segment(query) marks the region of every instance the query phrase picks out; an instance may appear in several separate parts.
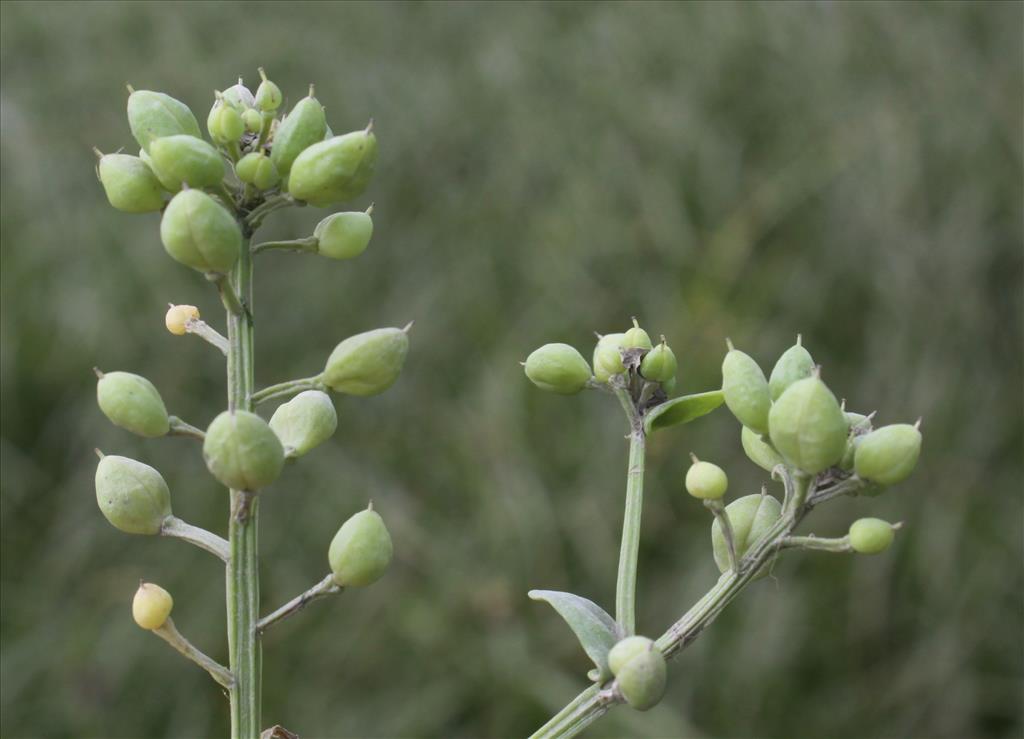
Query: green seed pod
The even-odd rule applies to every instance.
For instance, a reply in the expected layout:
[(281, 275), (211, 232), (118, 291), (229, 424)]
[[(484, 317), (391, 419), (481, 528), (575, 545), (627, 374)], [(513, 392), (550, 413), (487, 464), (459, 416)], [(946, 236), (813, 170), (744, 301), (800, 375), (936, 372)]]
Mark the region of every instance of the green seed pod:
[(630, 661), (642, 652), (651, 650), (654, 646), (654, 642), (649, 638), (641, 636), (629, 636), (616, 643), (608, 653), (608, 666), (613, 676), (618, 674), (621, 669)]
[(360, 255), (367, 247), (373, 232), (372, 218), (368, 212), (343, 212), (333, 214), (320, 221), (314, 231), (314, 237), (318, 239), (318, 253), (334, 259), (348, 259)]
[(241, 231), (235, 219), (218, 203), (210, 196), (201, 191), (192, 189), (183, 191), (175, 195), (165, 210), (160, 225), (161, 239), (168, 254), (177, 261), (199, 271), (226, 274), (238, 259), (241, 248)]
[(726, 473), (718, 466), (709, 462), (699, 461), (694, 457), (694, 462), (686, 473), (685, 486), (688, 493), (695, 498), (710, 500), (722, 499), (729, 485)]
[(160, 183), (164, 190), (173, 193), (177, 193), (181, 188), (181, 181), (175, 182), (163, 176), (155, 167), (149, 155), (144, 149), (139, 149), (139, 158), (149, 167)]
[(846, 417), (834, 395), (816, 375), (796, 382), (789, 386), (772, 407), (769, 417), (770, 437), (775, 448), (790, 464), (810, 475), (816, 474), (840, 462), (845, 451), (848, 432)]
[(259, 110), (252, 108), (247, 108), (242, 114), (242, 119), (247, 131), (251, 133), (257, 133), (262, 129), (263, 121), (263, 117)]
[(625, 372), (625, 368), (622, 359), (620, 349), (625, 339), (625, 333), (614, 333), (601, 336), (595, 348), (593, 356), (594, 374), (596, 380), (603, 383), (608, 381), (611, 376)]
[(214, 141), (223, 144), (238, 141), (245, 131), (245, 124), (239, 111), (232, 105), (220, 99), (213, 105), (207, 120), (207, 127), (211, 137)]
[(905, 480), (912, 472), (916, 465), (920, 452), (922, 437), (917, 425), (897, 424), (882, 427), (860, 437), (855, 453), (854, 468), (857, 475), (863, 479), (885, 486), (890, 486)]
[(734, 349), (731, 345), (722, 365), (723, 389), (726, 405), (738, 420), (744, 425), (761, 434), (768, 434), (768, 417), (771, 406), (771, 398), (767, 381), (762, 370), (752, 358), (744, 352)]
[(283, 98), (280, 88), (273, 82), (267, 78), (263, 68), (258, 68), (262, 81), (257, 90), (255, 96), (255, 107), (264, 112), (271, 112), (275, 111), (280, 107)]
[(323, 106), (313, 97), (311, 88), (311, 95), (299, 101), (277, 128), (273, 138), (271, 157), (275, 165), (282, 176), (289, 174), (292, 164), (303, 150), (312, 145), (323, 140), (326, 124)]
[(203, 447), (203, 455), (209, 470), (218, 481), (230, 488), (237, 490), (256, 491), (273, 483), (281, 472), (284, 461), (284, 451), (278, 437), (261, 417), (249, 411), (222, 411), (207, 429)]
[(665, 693), (667, 674), (666, 663), (662, 653), (654, 646), (652, 648), (641, 651), (619, 669), (616, 679), (622, 696), (631, 707), (640, 711), (646, 711), (658, 704)]
[(353, 132), (316, 143), (303, 150), (294, 160), (289, 176), (289, 192), (294, 197), (317, 207), (321, 207), (353, 200), (364, 192), (373, 174), (377, 157), (377, 140), (371, 130)]
[(850, 545), (857, 553), (873, 555), (883, 552), (890, 546), (894, 538), (895, 530), (893, 526), (884, 520), (873, 518), (863, 518), (854, 522), (849, 529), (849, 537)]
[(95, 485), (97, 501), (102, 513), (113, 526), (126, 533), (154, 535), (159, 533), (164, 522), (171, 514), (170, 494), (166, 482), (156, 469), (135, 460), (121, 456), (107, 455), (100, 460), (95, 477)]
[(100, 408), (110, 421), (120, 427), (142, 436), (151, 438), (165, 435), (169, 430), (169, 418), (163, 401), (159, 393), (152, 383), (142, 376), (126, 372), (101, 373), (97, 371), (99, 379), (97, 386), (97, 397)]
[(240, 113), (248, 108), (255, 107), (255, 99), (253, 93), (239, 79), (238, 83), (228, 88), (221, 93), (222, 98)]
[(855, 452), (861, 437), (871, 430), (871, 421), (869, 417), (862, 414), (851, 412), (845, 412), (845, 417), (850, 428), (843, 457), (836, 465), (844, 471), (852, 471), (854, 467)]
[(141, 158), (123, 154), (101, 154), (97, 172), (109, 202), (116, 209), (131, 213), (138, 213), (158, 211), (164, 206), (163, 192), (160, 182), (154, 173)]
[(322, 378), (325, 384), (334, 391), (359, 396), (372, 396), (383, 392), (394, 384), (401, 372), (407, 353), (409, 343), (407, 329), (385, 328), (365, 332), (348, 338), (339, 343), (328, 358)]
[(590, 367), (580, 353), (572, 346), (562, 343), (551, 343), (538, 348), (529, 355), (524, 366), (526, 375), (538, 388), (564, 395), (574, 395), (584, 389), (591, 376)]
[(766, 471), (772, 472), (776, 466), (783, 463), (782, 457), (777, 453), (773, 447), (762, 439), (761, 435), (743, 425), (741, 433), (741, 442), (744, 450), (750, 460)]
[(242, 182), (252, 184), (261, 190), (269, 189), (280, 182), (280, 176), (270, 158), (261, 152), (251, 152), (240, 159), (235, 166), (236, 174)]
[[(778, 500), (771, 496), (762, 494), (753, 494), (735, 500), (724, 508), (733, 532), (734, 544), (737, 557), (742, 557), (754, 542), (766, 533), (781, 517), (781, 505)], [(729, 569), (729, 560), (728, 547), (722, 532), (717, 516), (711, 529), (714, 559), (720, 571), (725, 574)], [(763, 567), (757, 576), (759, 578), (767, 574), (767, 567)]]
[(654, 382), (664, 382), (674, 377), (677, 370), (677, 360), (671, 349), (662, 337), (662, 342), (646, 354), (641, 361), (640, 372), (643, 377)]
[(133, 619), (140, 627), (147, 630), (154, 630), (164, 625), (169, 617), (173, 607), (173, 599), (169, 592), (156, 584), (142, 582), (133, 597), (132, 610)]
[(290, 401), (279, 406), (268, 424), (283, 444), (286, 457), (298, 457), (302, 456), (331, 437), (337, 427), (337, 416), (334, 406), (327, 394), (315, 389), (298, 394)]
[(636, 319), (637, 318), (633, 318), (633, 327), (627, 330), (623, 336), (622, 347), (628, 349), (635, 348), (651, 350), (653, 345), (649, 336), (645, 330), (640, 327)]
[(148, 152), (152, 141), (165, 136), (185, 134), (197, 137), (201, 136), (198, 122), (190, 109), (183, 103), (163, 93), (146, 90), (131, 91), (127, 105), (127, 111), (131, 132), (141, 148)]
[(809, 353), (802, 345), (801, 336), (797, 335), (797, 343), (782, 354), (772, 370), (769, 380), (769, 387), (771, 399), (776, 400), (780, 397), (785, 389), (798, 380), (810, 377), (815, 367), (813, 359)]
[(667, 380), (662, 382), (661, 385), (662, 389), (668, 397), (671, 397), (675, 391), (677, 383), (677, 378), (673, 376)]
[(393, 548), (391, 538), (381, 517), (370, 506), (367, 510), (361, 511), (350, 518), (339, 528), (329, 547), (328, 558), (335, 583), (342, 587), (359, 587), (368, 585), (379, 579), (385, 572), (392, 558)]
[(224, 176), (224, 166), (222, 158), (215, 148), (202, 139), (187, 135), (175, 135), (161, 138), (152, 142), (149, 153), (151, 160), (163, 179), (184, 183), (196, 188), (219, 186)]

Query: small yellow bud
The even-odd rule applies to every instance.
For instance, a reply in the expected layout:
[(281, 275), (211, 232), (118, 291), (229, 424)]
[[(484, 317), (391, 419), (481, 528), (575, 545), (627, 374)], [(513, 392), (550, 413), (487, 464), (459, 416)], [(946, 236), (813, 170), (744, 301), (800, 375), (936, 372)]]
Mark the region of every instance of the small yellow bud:
[(132, 607), (132, 615), (137, 624), (143, 629), (154, 630), (164, 625), (170, 615), (173, 605), (172, 596), (164, 589), (156, 584), (142, 582), (139, 587), (134, 597)]
[(166, 313), (165, 322), (166, 326), (169, 332), (175, 335), (184, 335), (186, 332), (186, 325), (188, 321), (199, 319), (200, 315), (199, 311), (196, 306), (188, 305), (172, 305)]

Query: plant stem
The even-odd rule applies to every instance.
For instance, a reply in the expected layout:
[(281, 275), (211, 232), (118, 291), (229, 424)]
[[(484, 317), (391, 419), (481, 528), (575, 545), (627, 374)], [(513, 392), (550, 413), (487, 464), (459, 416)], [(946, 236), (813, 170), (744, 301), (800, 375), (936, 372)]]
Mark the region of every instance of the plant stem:
[(301, 239), (274, 241), (263, 242), (252, 246), (252, 253), (257, 254), (261, 252), (274, 249), (291, 251), (296, 252), (305, 252), (314, 254), (318, 253), (319, 239), (315, 237), (307, 237)]
[(205, 440), (205, 432), (173, 415), (169, 417), (169, 429), (168, 434), (178, 436), (189, 436), (201, 440)]
[(343, 589), (334, 582), (333, 574), (329, 574), (324, 579), (314, 586), (288, 602), (258, 622), (256, 626), (257, 631), (261, 633), (274, 624), (298, 612), (315, 599), (339, 592)]
[(170, 516), (162, 523), (160, 535), (182, 539), (213, 554), (226, 563), (230, 558), (230, 547), (228, 542), (215, 534), (199, 527), (194, 526), (174, 516)]
[(184, 656), (197, 664), (204, 669), (221, 685), (230, 691), (233, 689), (234, 681), (231, 672), (211, 658), (193, 646), (176, 628), (171, 618), (168, 617), (163, 625), (153, 630), (153, 633), (163, 639)]
[(307, 390), (323, 390), (325, 386), (318, 376), (288, 381), (267, 387), (251, 395), (251, 403), (255, 406), (274, 399), (294, 395)]
[(616, 387), (615, 392), (623, 406), (631, 426), (629, 459), (627, 476), (626, 497), (616, 590), (616, 620), (622, 628), (625, 636), (635, 635), (636, 623), (636, 611), (635, 604), (638, 554), (642, 512), (645, 453), (645, 434), (642, 421), (629, 393), (625, 388)]

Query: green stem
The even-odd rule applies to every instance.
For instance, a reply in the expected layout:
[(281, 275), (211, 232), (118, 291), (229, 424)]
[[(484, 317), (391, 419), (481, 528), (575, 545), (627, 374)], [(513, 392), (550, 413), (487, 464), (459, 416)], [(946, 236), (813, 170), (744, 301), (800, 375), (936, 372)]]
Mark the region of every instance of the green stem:
[(629, 393), (625, 388), (616, 387), (615, 392), (623, 406), (631, 427), (625, 506), (616, 591), (616, 619), (626, 636), (636, 634), (636, 592), (637, 566), (641, 526), (645, 456), (645, 434), (642, 421)]
[(306, 591), (291, 600), (258, 622), (256, 628), (261, 633), (274, 624), (300, 611), (314, 600), (329, 595), (341, 592), (343, 588), (335, 583), (333, 574), (328, 574), (324, 579)]
[(291, 251), (296, 252), (305, 252), (314, 254), (318, 253), (319, 239), (315, 237), (308, 237), (300, 239), (263, 242), (252, 246), (252, 253), (257, 254), (261, 252), (274, 249)]
[(848, 536), (836, 538), (825, 538), (812, 536), (788, 536), (781, 541), (780, 548), (794, 548), (841, 553), (851, 553), (853, 550), (850, 544)]
[(265, 402), (282, 397), (294, 395), (307, 390), (322, 390), (326, 387), (319, 376), (288, 381), (267, 387), (252, 394), (250, 399), (253, 406), (259, 405)]
[(207, 655), (196, 648), (177, 630), (172, 619), (168, 617), (164, 624), (153, 630), (153, 633), (163, 639), (180, 653), (207, 671), (215, 681), (231, 692), (234, 683), (233, 676), (228, 670)]

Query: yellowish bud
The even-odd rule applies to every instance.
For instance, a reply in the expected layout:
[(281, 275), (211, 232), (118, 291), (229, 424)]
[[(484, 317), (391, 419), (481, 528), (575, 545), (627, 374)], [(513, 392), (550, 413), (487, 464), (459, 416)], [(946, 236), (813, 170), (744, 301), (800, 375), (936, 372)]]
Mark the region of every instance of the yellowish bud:
[(173, 599), (169, 592), (156, 584), (142, 582), (137, 590), (132, 603), (132, 614), (135, 621), (141, 628), (149, 630), (157, 629), (164, 625), (170, 615), (173, 605)]
[(172, 305), (167, 312), (165, 318), (165, 323), (169, 332), (175, 335), (184, 335), (186, 332), (186, 324), (191, 320), (199, 320), (200, 314), (196, 306), (188, 305)]

